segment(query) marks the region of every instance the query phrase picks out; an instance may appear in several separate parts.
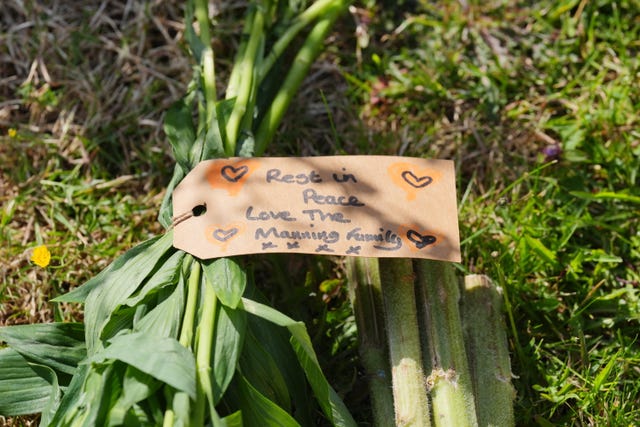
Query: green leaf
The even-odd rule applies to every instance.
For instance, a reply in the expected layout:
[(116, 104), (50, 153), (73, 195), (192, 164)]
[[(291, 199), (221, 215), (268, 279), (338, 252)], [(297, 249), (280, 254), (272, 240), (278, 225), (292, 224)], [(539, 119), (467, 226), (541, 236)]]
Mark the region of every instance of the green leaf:
[(202, 265), (205, 277), (213, 287), (219, 300), (225, 305), (232, 308), (236, 308), (245, 290), (247, 282), (246, 274), (244, 270), (235, 259), (229, 258), (218, 259), (202, 261)]
[(162, 264), (145, 283), (143, 287), (126, 300), (124, 304), (128, 305), (133, 307), (145, 298), (150, 293), (166, 286), (175, 285), (178, 281), (180, 275), (182, 262), (185, 254), (183, 251), (176, 251), (165, 261)]
[(50, 423), (60, 403), (62, 392), (59, 386), (58, 377), (55, 371), (49, 367), (43, 365), (31, 364), (31, 366), (34, 370), (37, 373), (51, 385), (51, 391), (49, 399), (46, 406), (41, 410), (41, 417), (40, 426), (48, 426)]
[(146, 245), (143, 251), (136, 252), (136, 256), (127, 258), (124, 262), (118, 262), (118, 267), (102, 277), (98, 285), (87, 296), (85, 304), (85, 334), (88, 353), (93, 354), (101, 348), (100, 338), (103, 330), (115, 309), (129, 298), (152, 272), (163, 265), (166, 253), (172, 250), (172, 232), (169, 232), (153, 240), (152, 245)]
[(184, 309), (185, 296), (184, 287), (184, 281), (180, 277), (180, 281), (171, 294), (150, 311), (140, 320), (134, 324), (134, 330), (151, 334), (161, 337), (177, 337), (179, 333)]
[(50, 383), (40, 375), (34, 369), (18, 352), (10, 348), (0, 349), (0, 415), (11, 416), (40, 413), (47, 407), (54, 389)]
[(221, 420), (221, 426), (224, 427), (243, 427), (243, 422), (242, 415), (241, 411), (238, 411), (225, 417)]
[[(155, 237), (146, 241), (131, 249), (119, 257), (97, 275), (88, 281), (83, 285), (66, 294), (57, 297), (52, 301), (60, 302), (84, 303), (90, 292), (97, 288), (105, 286), (108, 287), (120, 277), (131, 274), (135, 265), (147, 262), (149, 257), (148, 250), (156, 251), (158, 243), (162, 242), (161, 245), (167, 249), (171, 246), (166, 244), (167, 242), (166, 236), (171, 235), (172, 241), (172, 233), (166, 233), (165, 235)], [(147, 274), (153, 269), (155, 264), (148, 269)]]
[(233, 385), (229, 390), (230, 399), (235, 402), (242, 413), (242, 420), (243, 424), (248, 426), (299, 427), (300, 425), (292, 416), (273, 402), (263, 395), (250, 384), (243, 375), (238, 374)]
[(295, 336), (292, 337), (292, 344), (308, 380), (314, 392), (315, 396), (327, 417), (331, 420), (334, 426), (356, 426), (355, 420), (352, 417), (343, 401), (329, 384), (325, 377), (314, 353), (310, 353), (306, 350), (312, 345), (307, 334), (304, 342), (297, 340)]
[(186, 176), (193, 167), (190, 160), (190, 150), (196, 139), (196, 131), (193, 123), (191, 102), (188, 102), (190, 97), (187, 97), (174, 103), (165, 114), (164, 125), (164, 130), (172, 147), (175, 159)]
[(158, 220), (165, 229), (169, 229), (172, 223), (173, 214), (172, 195), (174, 189), (182, 180), (186, 174), (181, 167), (175, 167), (172, 178), (169, 183), (159, 211)]
[(292, 334), (291, 342), (300, 363), (324, 413), (335, 426), (356, 426), (355, 422), (344, 404), (337, 394), (331, 387), (323, 374), (312, 346), (310, 338), (303, 323), (295, 321), (287, 316), (270, 307), (242, 297), (242, 304), (246, 311), (260, 317), (287, 328)]
[(0, 327), (0, 339), (28, 360), (51, 368), (58, 372), (70, 375), (74, 374), (78, 365), (86, 356), (86, 348), (84, 342), (84, 326), (80, 323), (49, 323), (45, 324), (15, 325), (17, 326)]
[(82, 395), (82, 388), (89, 371), (89, 364), (81, 364), (66, 390), (58, 407), (52, 419), (49, 423), (50, 426), (62, 425), (62, 419), (66, 416), (68, 416), (77, 411), (77, 407)]
[(214, 402), (217, 404), (226, 390), (233, 377), (243, 346), (245, 335), (247, 321), (245, 311), (234, 309), (221, 305), (221, 309), (217, 311), (213, 364), (211, 383), (212, 382)]
[(157, 391), (162, 386), (160, 382), (149, 375), (131, 366), (127, 366), (125, 372), (123, 381), (122, 392), (114, 406), (111, 409), (109, 413), (109, 423), (111, 426), (126, 425), (131, 425), (125, 423), (128, 413), (133, 406), (137, 403), (148, 397)]
[(217, 121), (215, 121), (205, 128), (201, 129), (194, 143), (191, 148), (190, 155), (190, 162), (194, 167), (203, 160), (214, 158), (224, 157), (225, 155), (222, 138)]
[(202, 51), (204, 50), (204, 46), (202, 42), (196, 34), (192, 24), (191, 24), (194, 20), (194, 0), (188, 0), (185, 9), (185, 21), (187, 24), (185, 30), (185, 37), (187, 41), (192, 52), (193, 56), (197, 63), (201, 62)]
[(255, 139), (252, 133), (245, 132), (239, 136), (239, 141), (238, 148), (237, 152), (239, 157), (253, 157), (255, 150)]
[(195, 362), (193, 354), (173, 338), (159, 337), (144, 333), (131, 333), (118, 336), (109, 341), (109, 345), (90, 359), (94, 363), (99, 363), (109, 359), (116, 359), (134, 367), (147, 374), (175, 388), (188, 394), (191, 398), (195, 398), (196, 393)]
[[(50, 424), (52, 426), (87, 426), (103, 425), (109, 409), (116, 400), (121, 387), (117, 374), (118, 368), (112, 363), (98, 365), (83, 365), (67, 390), (54, 417)], [(120, 365), (120, 370), (124, 371), (125, 365)]]
[[(258, 316), (249, 316), (248, 321), (248, 333), (255, 336), (257, 341), (261, 344), (272, 359), (285, 382), (288, 393), (291, 400), (291, 405), (295, 410), (295, 417), (300, 424), (304, 426), (314, 424), (317, 417), (318, 408), (312, 398), (311, 391), (305, 378), (304, 372), (298, 362), (297, 357), (289, 341), (291, 336), (288, 330)], [(248, 376), (248, 380), (254, 385), (254, 377)], [(275, 401), (282, 406), (287, 406)]]
[(250, 383), (261, 393), (287, 411), (291, 412), (291, 401), (287, 384), (274, 359), (271, 355), (253, 333), (247, 333), (245, 345), (251, 351), (243, 351), (239, 362), (240, 370)]

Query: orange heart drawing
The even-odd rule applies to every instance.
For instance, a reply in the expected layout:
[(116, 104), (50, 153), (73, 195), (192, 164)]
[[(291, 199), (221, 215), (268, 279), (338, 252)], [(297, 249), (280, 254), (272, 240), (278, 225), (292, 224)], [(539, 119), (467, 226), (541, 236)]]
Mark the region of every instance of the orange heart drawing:
[(208, 182), (211, 187), (226, 190), (231, 197), (236, 196), (242, 189), (244, 185), (251, 175), (259, 167), (260, 162), (254, 159), (219, 159), (212, 163), (207, 172), (206, 176)]
[(230, 242), (245, 232), (245, 224), (237, 222), (238, 223), (234, 223), (223, 225), (215, 224), (208, 226), (205, 232), (205, 236), (209, 242), (221, 247), (222, 251), (225, 251)]
[(441, 176), (439, 172), (429, 169), (422, 169), (412, 163), (404, 162), (398, 162), (390, 165), (387, 170), (393, 184), (406, 192), (407, 200), (411, 201), (416, 199), (417, 193), (432, 184), (437, 182)]

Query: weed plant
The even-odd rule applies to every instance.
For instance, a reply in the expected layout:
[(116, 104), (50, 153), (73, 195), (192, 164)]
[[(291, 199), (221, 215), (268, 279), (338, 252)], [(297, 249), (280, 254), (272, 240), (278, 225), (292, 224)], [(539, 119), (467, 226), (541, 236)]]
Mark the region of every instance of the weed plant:
[[(503, 288), (514, 379), (518, 394), (515, 407), (517, 425), (640, 425), (640, 271), (640, 86), (640, 4), (635, 0), (558, 1), (554, 2), (433, 2), (363, 3), (339, 24), (323, 61), (311, 73), (282, 126), (271, 154), (394, 154), (455, 159), (458, 168), (463, 261), (458, 267), (461, 273), (486, 273)], [(1, 246), (0, 323), (4, 325), (59, 320), (83, 320), (76, 305), (48, 303), (50, 299), (93, 276), (115, 256), (161, 230), (154, 221), (169, 174), (168, 144), (159, 131), (160, 114), (183, 93), (190, 71), (181, 51), (182, 13), (167, 5), (128, 10), (123, 3), (110, 10), (96, 10), (94, 2), (74, 2), (73, 8), (8, 1), (0, 13), (0, 68)], [(340, 260), (294, 256), (275, 256), (255, 261), (263, 292), (275, 307), (307, 325), (321, 365), (357, 420), (366, 423), (371, 417), (355, 349), (356, 333), (345, 289), (346, 281)], [(243, 27), (235, 10), (222, 8), (215, 20), (221, 30), (217, 60), (219, 75), (227, 74), (233, 50), (228, 43)], [(28, 262), (31, 248), (45, 243), (53, 254), (51, 265), (44, 270)]]

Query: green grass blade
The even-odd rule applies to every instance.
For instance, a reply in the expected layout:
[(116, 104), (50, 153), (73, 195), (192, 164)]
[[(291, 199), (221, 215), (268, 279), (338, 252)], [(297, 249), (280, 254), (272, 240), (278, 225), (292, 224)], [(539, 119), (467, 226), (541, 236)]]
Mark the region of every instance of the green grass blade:
[(544, 245), (541, 240), (531, 236), (526, 233), (524, 237), (526, 243), (531, 249), (535, 253), (546, 262), (557, 267), (558, 263), (557, 258), (555, 253)]
[(52, 385), (34, 370), (32, 366), (16, 351), (10, 348), (0, 349), (0, 415), (11, 416), (38, 413), (46, 408), (53, 390)]
[(119, 360), (138, 369), (143, 372), (175, 388), (188, 394), (191, 398), (195, 398), (195, 361), (192, 353), (176, 340), (171, 338), (156, 337), (145, 333), (133, 333), (117, 336), (111, 340), (105, 349), (91, 357), (92, 363), (98, 363), (111, 359)]
[(569, 193), (574, 196), (582, 199), (594, 201), (613, 200), (638, 204), (640, 204), (640, 196), (633, 195), (626, 192), (620, 192), (602, 191), (595, 193), (591, 193), (580, 191), (573, 191)]

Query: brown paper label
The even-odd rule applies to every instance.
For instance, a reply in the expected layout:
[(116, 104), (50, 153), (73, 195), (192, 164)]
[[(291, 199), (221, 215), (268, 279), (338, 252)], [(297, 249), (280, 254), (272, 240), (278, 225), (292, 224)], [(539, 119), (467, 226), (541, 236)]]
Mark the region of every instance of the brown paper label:
[(291, 252), (316, 254), (379, 257), (401, 257), (424, 258), (460, 262), (460, 252), (454, 166), (452, 161), (386, 156), (332, 156), (334, 157), (234, 158), (203, 161), (186, 176), (173, 192), (174, 226), (174, 246), (202, 259), (254, 253)]

